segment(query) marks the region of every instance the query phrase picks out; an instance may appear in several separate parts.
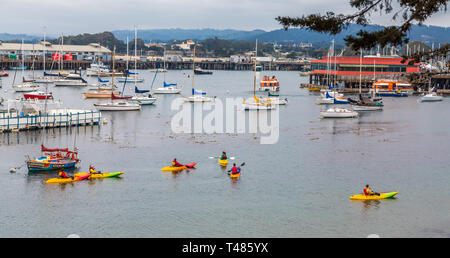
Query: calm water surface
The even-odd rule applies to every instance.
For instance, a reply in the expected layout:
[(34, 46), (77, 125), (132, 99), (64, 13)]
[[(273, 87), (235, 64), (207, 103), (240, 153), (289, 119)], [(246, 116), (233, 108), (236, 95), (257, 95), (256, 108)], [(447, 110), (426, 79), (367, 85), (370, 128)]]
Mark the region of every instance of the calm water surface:
[[(178, 96), (161, 95), (155, 106), (144, 106), (140, 112), (102, 113), (107, 125), (54, 130), (0, 134), (0, 237), (65, 237), (70, 234), (77, 234), (83, 237), (365, 237), (370, 234), (377, 234), (383, 237), (450, 237), (450, 168), (449, 153), (450, 103), (447, 98), (441, 103), (418, 103), (418, 97), (398, 98), (385, 98), (385, 111), (366, 113), (355, 119), (319, 119), (319, 112), (323, 107), (314, 104), (316, 97), (298, 86), (308, 78), (300, 78), (297, 72), (262, 72), (268, 75), (274, 74), (280, 79), (282, 96), (288, 98), (290, 104), (280, 108), (280, 138), (277, 144), (261, 145), (259, 135), (247, 134), (176, 134), (171, 131), (170, 120), (176, 112), (170, 109), (171, 102)], [(125, 171), (123, 178), (86, 181), (65, 185), (46, 185), (45, 180), (55, 177), (55, 173), (28, 173), (24, 165), (25, 155), (38, 156), (42, 143), (50, 147), (79, 147), (81, 161), (78, 172), (87, 171), (90, 164), (103, 171)], [(196, 86), (219, 98), (250, 96), (253, 81), (252, 72), (215, 71), (213, 76), (196, 76)], [(49, 90), (69, 108), (91, 108), (95, 100), (84, 100), (80, 88), (57, 87), (50, 85)], [(215, 156), (224, 150), (239, 163), (246, 162), (240, 180), (234, 183), (210, 156)], [(348, 196), (362, 192), (364, 184), (370, 184), (375, 191), (400, 191), (397, 199), (368, 202), (350, 201)], [(190, 71), (168, 71), (166, 81), (184, 84), (183, 95), (189, 95), (191, 90)], [(160, 172), (161, 168), (168, 165), (174, 157), (183, 162), (198, 162), (197, 169), (178, 173)], [(2, 78), (1, 97), (21, 97), (11, 90), (13, 71), (9, 78)], [(142, 89), (150, 88), (154, 73), (142, 71), (146, 81), (137, 85)], [(163, 77), (160, 73), (153, 87), (162, 85)], [(125, 92), (131, 95), (134, 85), (130, 83)], [(14, 175), (8, 171), (13, 167), (21, 167)], [(89, 78), (89, 82), (95, 82), (96, 78)]]

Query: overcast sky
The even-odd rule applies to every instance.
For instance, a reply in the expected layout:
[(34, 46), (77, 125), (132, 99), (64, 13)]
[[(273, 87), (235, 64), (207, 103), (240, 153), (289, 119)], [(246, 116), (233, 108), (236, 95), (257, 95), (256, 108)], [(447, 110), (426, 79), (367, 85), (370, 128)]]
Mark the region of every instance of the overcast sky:
[[(2, 24), (0, 32), (13, 33), (42, 34), (46, 25), (47, 34), (58, 35), (62, 33), (67, 34), (92, 33), (122, 29), (133, 29), (135, 24), (140, 29), (178, 28), (189, 29), (211, 28), (218, 29), (240, 29), (247, 30), (260, 29), (269, 30), (278, 29), (282, 27), (273, 19), (278, 16), (299, 16), (303, 14), (318, 13), (324, 13), (331, 10), (337, 13), (351, 13), (347, 0), (119, 0), (12, 0), (8, 1), (1, 1), (1, 10)], [(450, 26), (450, 13), (440, 13), (428, 21), (428, 25)], [(391, 25), (386, 17), (382, 18), (377, 15), (372, 18), (373, 23), (384, 25)]]

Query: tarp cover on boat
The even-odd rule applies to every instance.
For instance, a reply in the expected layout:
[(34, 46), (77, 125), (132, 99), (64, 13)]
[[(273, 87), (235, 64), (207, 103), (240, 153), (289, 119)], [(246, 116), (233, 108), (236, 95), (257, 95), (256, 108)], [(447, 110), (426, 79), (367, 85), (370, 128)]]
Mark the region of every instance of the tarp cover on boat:
[(126, 70), (126, 74), (131, 75), (135, 75), (139, 73), (134, 73), (128, 70)]
[(135, 93), (147, 93), (151, 91), (149, 90), (139, 90), (136, 86), (135, 89)]
[(108, 80), (103, 80), (100, 78), (98, 78), (98, 82), (102, 83), (106, 83), (110, 81)]
[(63, 148), (65, 149), (61, 148), (62, 149), (58, 148), (46, 148), (42, 143), (41, 147), (41, 151), (44, 152), (67, 152), (70, 150), (67, 148)]
[(57, 74), (55, 74), (44, 72), (44, 76), (60, 76)]
[(192, 89), (192, 95), (206, 95), (206, 92), (200, 90), (198, 91), (194, 89)]
[(164, 81), (164, 87), (175, 86), (177, 86), (177, 83), (169, 83), (169, 84)]

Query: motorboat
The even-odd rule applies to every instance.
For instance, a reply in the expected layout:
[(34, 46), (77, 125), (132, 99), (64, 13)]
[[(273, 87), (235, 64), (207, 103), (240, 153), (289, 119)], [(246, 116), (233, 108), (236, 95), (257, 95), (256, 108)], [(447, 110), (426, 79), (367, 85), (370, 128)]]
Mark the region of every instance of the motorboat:
[(430, 93), (429, 93), (420, 98), (420, 101), (423, 102), (434, 102), (441, 101), (443, 100), (443, 96), (438, 96), (436, 92), (432, 92)]
[(320, 117), (323, 118), (351, 118), (358, 117), (358, 112), (351, 110), (343, 108), (338, 108), (334, 107), (327, 110), (324, 110), (320, 111)]

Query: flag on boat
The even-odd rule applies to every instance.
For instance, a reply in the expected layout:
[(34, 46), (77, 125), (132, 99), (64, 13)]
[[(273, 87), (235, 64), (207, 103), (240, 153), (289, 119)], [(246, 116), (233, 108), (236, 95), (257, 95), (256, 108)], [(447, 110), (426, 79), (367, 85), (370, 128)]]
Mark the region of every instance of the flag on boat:
[(206, 92), (205, 91), (192, 89), (192, 95), (206, 95)]
[(171, 83), (169, 84), (164, 81), (164, 87), (175, 86), (177, 86), (177, 83)]
[(135, 75), (139, 73), (134, 73), (128, 70), (126, 70), (126, 74), (131, 75)]
[(98, 78), (98, 82), (102, 83), (106, 83), (110, 81), (108, 80), (103, 80), (100, 78)]

